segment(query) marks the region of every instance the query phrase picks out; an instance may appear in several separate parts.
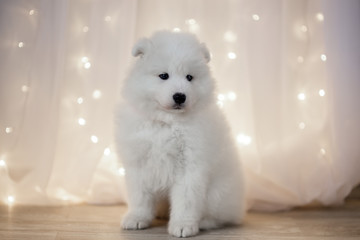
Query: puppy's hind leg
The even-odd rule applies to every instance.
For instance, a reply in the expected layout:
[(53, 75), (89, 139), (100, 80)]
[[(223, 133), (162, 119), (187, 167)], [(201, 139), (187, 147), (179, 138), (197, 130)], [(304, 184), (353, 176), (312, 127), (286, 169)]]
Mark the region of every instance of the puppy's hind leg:
[(207, 199), (206, 210), (206, 214), (200, 222), (200, 229), (210, 229), (217, 228), (221, 227), (225, 225), (239, 225), (241, 224), (245, 214), (244, 203), (243, 188), (241, 180), (239, 181), (226, 181), (228, 185), (227, 189), (223, 187), (223, 182), (219, 182), (212, 186)]

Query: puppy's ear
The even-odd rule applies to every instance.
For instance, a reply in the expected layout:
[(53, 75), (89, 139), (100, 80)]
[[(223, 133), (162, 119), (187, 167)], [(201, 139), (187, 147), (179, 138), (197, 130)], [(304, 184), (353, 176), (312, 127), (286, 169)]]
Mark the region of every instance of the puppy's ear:
[(208, 49), (206, 45), (204, 44), (206, 43), (201, 43), (201, 50), (203, 54), (207, 64), (210, 60), (211, 58), (211, 57)]
[(150, 40), (146, 38), (143, 38), (139, 40), (138, 41), (134, 46), (132, 50), (132, 54), (135, 58), (136, 57), (140, 55), (141, 58), (142, 57), (148, 52), (151, 46), (151, 44)]

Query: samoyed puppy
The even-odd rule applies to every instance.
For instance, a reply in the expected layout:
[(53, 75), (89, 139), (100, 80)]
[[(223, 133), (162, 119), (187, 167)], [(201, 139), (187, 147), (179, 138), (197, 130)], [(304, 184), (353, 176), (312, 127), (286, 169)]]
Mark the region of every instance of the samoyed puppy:
[(216, 104), (216, 98), (214, 93), (215, 85), (207, 64), (211, 57), (205, 45), (200, 43), (195, 36), (189, 33), (179, 33), (162, 31), (155, 33), (152, 37), (139, 40), (133, 48), (132, 55), (137, 58), (123, 86), (122, 93), (124, 104), (118, 106), (116, 126), (117, 149), (126, 171), (126, 183), (128, 194), (128, 212), (122, 220), (122, 229), (143, 229), (149, 227), (155, 217), (169, 213), (168, 233), (177, 237), (187, 237), (195, 235), (202, 229), (216, 228), (228, 224), (240, 224), (244, 215), (244, 193), (243, 176), (235, 144), (227, 123), (221, 111)]

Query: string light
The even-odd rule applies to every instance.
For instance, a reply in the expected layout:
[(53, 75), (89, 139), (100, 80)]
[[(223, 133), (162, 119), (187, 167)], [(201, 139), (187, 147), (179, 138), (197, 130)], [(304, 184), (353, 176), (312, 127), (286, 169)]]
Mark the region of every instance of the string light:
[(124, 176), (126, 172), (125, 173), (125, 169), (121, 167), (121, 168), (118, 169), (118, 171), (119, 175)]
[(28, 92), (29, 88), (28, 86), (24, 85), (23, 85), (21, 89), (23, 93), (24, 91), (24, 93), (27, 92)]
[(88, 26), (84, 26), (82, 30), (85, 34), (86, 33), (89, 31), (89, 27)]
[(298, 97), (299, 100), (303, 101), (307, 98), (306, 97), (305, 93), (299, 93), (297, 97)]
[(251, 144), (252, 140), (252, 138), (251, 137), (241, 133), (242, 134), (237, 135), (236, 139), (239, 144), (243, 145), (247, 145)]
[(84, 98), (80, 97), (77, 99), (77, 103), (80, 104), (82, 104), (84, 100), (82, 99)]
[(195, 25), (196, 24), (196, 20), (194, 19), (188, 19), (186, 22), (186, 24), (191, 25)]
[(91, 136), (91, 141), (94, 143), (98, 143), (98, 137), (94, 135)]
[(88, 62), (84, 64), (84, 68), (87, 69), (89, 69), (91, 67), (91, 63), (89, 62)]
[(237, 100), (236, 99), (237, 97), (235, 93), (234, 92), (230, 92), (227, 94), (227, 98), (231, 101)]
[(5, 130), (6, 133), (8, 134), (12, 132), (13, 132), (13, 128), (11, 127), (6, 127)]
[(318, 92), (321, 97), (325, 96), (325, 94), (326, 94), (324, 89), (320, 89), (319, 92)]
[(217, 94), (219, 95), (217, 96), (218, 100), (223, 101), (225, 100), (225, 95), (221, 94)]
[(298, 64), (299, 63), (303, 63), (304, 62), (304, 58), (302, 56), (298, 56), (297, 59)]
[(194, 32), (195, 32), (199, 29), (199, 25), (195, 19), (190, 19), (186, 20), (186, 23), (189, 27), (189, 31)]
[(235, 101), (237, 97), (237, 96), (234, 92), (230, 91), (232, 92), (228, 92), (225, 96), (225, 94), (218, 94), (217, 99), (218, 99), (217, 104), (221, 109), (224, 105), (224, 101)]
[(108, 148), (107, 147), (104, 151), (104, 155), (109, 156), (111, 153), (110, 149)]
[(102, 95), (101, 91), (99, 90), (94, 90), (94, 91), (92, 95), (93, 98), (95, 99), (99, 99)]
[(300, 122), (298, 126), (299, 128), (299, 129), (303, 130), (305, 127), (306, 126), (304, 122)]
[(237, 38), (236, 34), (231, 31), (227, 31), (226, 33), (225, 31), (224, 37), (225, 41), (230, 42), (234, 42), (238, 39)]
[(85, 56), (81, 58), (81, 62), (83, 63), (83, 67), (86, 69), (89, 69), (91, 67), (91, 63), (89, 62), (89, 58)]
[(254, 21), (259, 21), (260, 19), (259, 15), (255, 14), (254, 15), (253, 13), (252, 18)]
[(321, 22), (324, 21), (324, 15), (321, 13), (317, 13), (316, 16), (317, 20)]
[(229, 52), (228, 54), (228, 58), (234, 60), (232, 59), (236, 59), (237, 56), (236, 55), (234, 52)]
[(14, 196), (9, 195), (7, 199), (8, 201), (8, 203), (9, 205), (14, 203), (15, 199)]
[(173, 32), (180, 32), (181, 30), (182, 29), (175, 27), (177, 28), (173, 28)]
[(83, 118), (79, 118), (78, 120), (78, 124), (82, 126), (84, 126), (86, 124), (86, 120)]
[(308, 30), (307, 26), (303, 25), (301, 27), (301, 31), (304, 32), (304, 33), (308, 31)]
[(6, 165), (6, 164), (5, 160), (1, 159), (0, 162), (0, 167), (5, 167)]
[(34, 15), (35, 11), (36, 10), (31, 9), (29, 12), (30, 17), (32, 15)]
[(103, 19), (107, 22), (110, 22), (111, 20), (111, 16), (107, 16)]
[(327, 56), (325, 54), (321, 54), (320, 59), (321, 57), (321, 60), (325, 62), (327, 60)]
[(19, 48), (23, 48), (24, 47), (24, 43), (23, 42), (19, 42), (18, 45)]
[(324, 155), (326, 154), (326, 150), (323, 148), (321, 148), (320, 151), (321, 154)]

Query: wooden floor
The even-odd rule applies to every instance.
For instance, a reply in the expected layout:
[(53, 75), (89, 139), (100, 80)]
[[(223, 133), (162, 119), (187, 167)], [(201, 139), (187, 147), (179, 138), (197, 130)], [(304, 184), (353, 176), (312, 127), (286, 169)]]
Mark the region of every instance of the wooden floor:
[[(124, 206), (101, 206), (80, 205), (67, 207), (44, 207), (14, 206), (10, 208), (6, 206), (0, 206), (0, 239), (34, 239), (39, 240), (46, 239), (63, 239), (90, 240), (94, 239), (121, 240), (135, 240), (146, 239), (150, 240), (175, 239), (167, 234), (165, 221), (155, 221), (151, 229), (136, 231), (128, 231), (120, 230), (119, 225), (120, 220), (126, 209)], [(202, 232), (193, 239), (301, 239), (360, 239), (360, 191), (358, 188), (346, 201), (345, 205), (339, 207), (325, 208), (301, 208), (286, 212), (272, 213), (248, 213), (244, 225), (240, 227), (231, 227), (223, 229)]]

